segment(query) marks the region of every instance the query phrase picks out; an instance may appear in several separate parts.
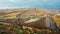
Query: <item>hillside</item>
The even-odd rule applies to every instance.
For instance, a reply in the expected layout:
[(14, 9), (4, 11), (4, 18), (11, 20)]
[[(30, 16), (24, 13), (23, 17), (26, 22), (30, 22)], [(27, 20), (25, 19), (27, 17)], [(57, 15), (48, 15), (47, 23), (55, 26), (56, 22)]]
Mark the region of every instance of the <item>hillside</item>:
[(1, 9), (0, 12), (0, 18), (6, 18), (4, 19), (8, 18), (6, 19), (13, 18), (20, 18), (18, 17), (23, 18), (28, 18), (28, 17), (32, 18), (33, 16), (38, 17), (38, 16), (42, 16), (42, 15), (47, 13), (50, 12), (52, 13), (52, 11), (50, 10), (37, 8), (23, 8), (19, 9)]
[[(39, 19), (43, 17), (45, 18), (45, 17), (53, 17), (55, 15), (59, 13), (60, 13), (59, 10), (56, 11), (56, 10), (54, 11), (54, 10), (48, 10), (48, 9), (40, 9), (40, 8), (19, 8), (19, 9), (0, 9), (0, 21), (3, 21), (7, 23), (17, 23), (18, 25), (19, 23), (23, 23), (30, 20), (30, 19)], [(56, 22), (57, 23), (57, 22)], [(58, 25), (58, 24), (57, 25)]]

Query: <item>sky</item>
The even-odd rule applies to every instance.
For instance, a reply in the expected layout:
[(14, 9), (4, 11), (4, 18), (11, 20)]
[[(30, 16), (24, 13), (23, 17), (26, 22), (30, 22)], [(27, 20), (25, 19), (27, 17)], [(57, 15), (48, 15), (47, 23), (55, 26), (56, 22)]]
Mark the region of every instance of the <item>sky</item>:
[(40, 8), (53, 9), (60, 9), (60, 0), (0, 0), (0, 9), (6, 9), (19, 8)]

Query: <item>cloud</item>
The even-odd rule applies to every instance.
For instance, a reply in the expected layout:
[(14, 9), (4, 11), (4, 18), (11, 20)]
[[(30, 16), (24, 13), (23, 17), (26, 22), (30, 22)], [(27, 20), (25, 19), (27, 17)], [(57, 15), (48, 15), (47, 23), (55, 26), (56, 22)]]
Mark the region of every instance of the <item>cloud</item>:
[(9, 0), (7, 1), (15, 2), (18, 0)]
[(52, 8), (50, 9), (54, 8), (53, 9), (55, 8), (60, 9), (59, 5), (60, 7), (60, 0), (0, 0), (0, 7), (3, 8), (11, 8), (9, 7), (14, 8)]

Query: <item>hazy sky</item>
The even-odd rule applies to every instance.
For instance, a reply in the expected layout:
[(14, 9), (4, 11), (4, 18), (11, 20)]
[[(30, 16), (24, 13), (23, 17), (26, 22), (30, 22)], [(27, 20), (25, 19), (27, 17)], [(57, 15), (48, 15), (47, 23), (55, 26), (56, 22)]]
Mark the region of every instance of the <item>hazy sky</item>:
[(42, 8), (55, 9), (60, 9), (60, 0), (0, 0), (0, 9), (13, 8)]

